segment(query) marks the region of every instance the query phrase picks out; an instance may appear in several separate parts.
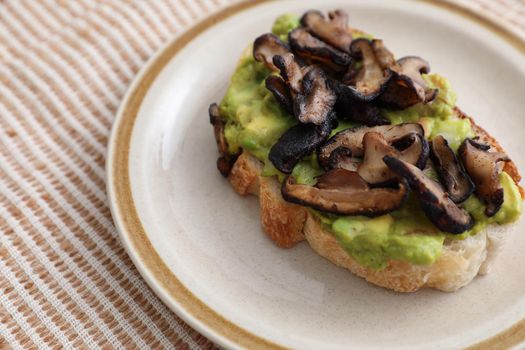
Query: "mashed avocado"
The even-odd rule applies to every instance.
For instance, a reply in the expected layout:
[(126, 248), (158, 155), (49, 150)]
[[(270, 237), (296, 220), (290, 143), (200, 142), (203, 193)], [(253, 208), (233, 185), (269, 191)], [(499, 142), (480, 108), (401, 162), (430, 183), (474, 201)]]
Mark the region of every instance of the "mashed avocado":
[(272, 27), (272, 33), (278, 36), (283, 41), (288, 42), (288, 32), (300, 26), (299, 16), (298, 18), (296, 15), (290, 14), (283, 14), (276, 19)]
[[(389, 259), (400, 260), (420, 265), (430, 265), (440, 256), (445, 239), (463, 239), (482, 230), (489, 224), (505, 224), (518, 220), (522, 210), (522, 199), (518, 188), (509, 175), (504, 172), (499, 175), (504, 191), (504, 203), (499, 211), (494, 217), (489, 218), (484, 215), (485, 206), (474, 194), (461, 205), (476, 219), (476, 224), (471, 230), (458, 235), (453, 235), (441, 232), (427, 219), (417, 199), (412, 195), (402, 208), (389, 214), (374, 218), (358, 216), (340, 216), (311, 210), (334, 235), (341, 246), (355, 259), (363, 265), (376, 269), (386, 268)], [(271, 72), (252, 58), (251, 45), (243, 54), (231, 79), (231, 83), (220, 105), (221, 116), (226, 119), (225, 136), (232, 154), (244, 149), (265, 163), (263, 176), (277, 175), (282, 182), (283, 176), (268, 160), (268, 154), (271, 147), (286, 130), (297, 123), (292, 116), (282, 109), (265, 86), (264, 80)], [(465, 138), (474, 136), (469, 120), (457, 118), (454, 112), (456, 97), (447, 79), (435, 73), (423, 76), (430, 86), (440, 90), (436, 100), (428, 104), (419, 104), (400, 111), (383, 110), (382, 113), (394, 124), (409, 122), (419, 122), (424, 126), (426, 135), (429, 139), (442, 134), (448, 141), (451, 147), (456, 150)], [(317, 162), (317, 158), (314, 154), (306, 158), (295, 167), (292, 173), (298, 183), (312, 185), (316, 183), (315, 177), (323, 173)], [(278, 17), (272, 28), (274, 34), (285, 40), (288, 32), (300, 24), (297, 16), (287, 14)], [(356, 125), (348, 122), (342, 122), (332, 134)]]

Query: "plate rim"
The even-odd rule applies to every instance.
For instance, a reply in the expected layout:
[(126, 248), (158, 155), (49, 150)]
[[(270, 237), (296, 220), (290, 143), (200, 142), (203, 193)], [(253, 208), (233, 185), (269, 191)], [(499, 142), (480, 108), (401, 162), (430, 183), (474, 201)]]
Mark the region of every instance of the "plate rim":
[[(272, 349), (284, 349), (285, 347), (248, 331), (224, 317), (207, 305), (189, 290), (166, 265), (151, 243), (141, 222), (133, 200), (129, 172), (129, 157), (131, 137), (140, 106), (149, 89), (166, 64), (188, 44), (202, 33), (219, 23), (232, 16), (264, 3), (269, 3), (273, 0), (242, 0), (208, 16), (177, 35), (154, 54), (140, 70), (131, 83), (118, 109), (109, 137), (106, 165), (106, 186), (110, 209), (120, 240), (135, 266), (148, 285), (176, 315), (202, 334), (221, 346), (229, 348)], [(525, 55), (525, 40), (490, 18), (450, 0), (417, 0), (455, 13), (492, 31)], [(466, 347), (470, 350), (501, 349), (517, 345), (525, 341), (525, 317), (511, 326), (488, 338)]]

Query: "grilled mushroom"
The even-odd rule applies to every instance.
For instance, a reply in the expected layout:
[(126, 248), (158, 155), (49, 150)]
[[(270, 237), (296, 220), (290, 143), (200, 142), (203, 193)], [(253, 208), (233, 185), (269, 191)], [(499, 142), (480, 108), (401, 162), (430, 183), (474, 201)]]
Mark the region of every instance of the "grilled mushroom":
[(214, 134), (218, 150), (221, 155), (224, 155), (228, 153), (228, 147), (227, 142), (224, 136), (224, 129), (225, 125), (224, 121), (220, 117), (219, 107), (216, 103), (212, 103), (209, 107), (208, 111), (209, 113), (209, 120), (212, 125), (214, 129)]
[(397, 63), (393, 54), (390, 50), (388, 50), (384, 44), (383, 40), (378, 39), (374, 39), (371, 43), (374, 52), (377, 60), (380, 65), (383, 69), (396, 69)]
[(487, 145), (481, 144), (471, 139), (466, 139), (462, 144), (458, 152), (466, 171), (470, 176), (476, 186), (475, 191), (476, 195), (486, 204), (485, 214), (489, 217), (494, 216), (499, 210), (504, 201), (504, 192), (499, 180), (499, 174), (501, 170), (501, 161), (507, 161), (511, 160), (504, 153), (498, 152), (489, 152), (491, 147)]
[(218, 104), (214, 103), (209, 106), (209, 119), (211, 124), (213, 125), (215, 138), (220, 156), (217, 160), (217, 167), (219, 171), (223, 176), (227, 177), (237, 157), (236, 155), (230, 155), (228, 149), (228, 145), (226, 140), (224, 134), (225, 123), (220, 116)]
[(390, 142), (401, 139), (405, 136), (414, 133), (424, 136), (424, 129), (419, 123), (405, 123), (404, 124), (392, 125), (384, 125), (372, 127), (361, 126), (348, 129), (339, 132), (327, 141), (318, 151), (318, 159), (320, 164), (324, 167), (328, 167), (328, 160), (332, 151), (342, 146), (351, 149), (354, 156), (359, 157), (363, 155), (363, 138), (366, 133), (371, 132), (375, 132), (380, 133), (387, 142)]
[(391, 67), (392, 77), (383, 94), (379, 97), (379, 101), (388, 107), (402, 109), (409, 107), (420, 102), (427, 103), (433, 100), (437, 95), (438, 89), (429, 89), (426, 82), (422, 77), (422, 73), (429, 73), (430, 67), (427, 61), (419, 57), (409, 56), (398, 60), (396, 65)]
[(344, 147), (340, 147), (332, 151), (329, 157), (328, 162), (328, 169), (333, 169), (340, 168), (352, 171), (356, 171), (358, 166), (358, 162), (352, 157), (352, 151), (348, 148)]
[(297, 184), (293, 176), (289, 176), (283, 184), (282, 191), (283, 198), (287, 201), (314, 208), (321, 211), (344, 215), (359, 215), (374, 216), (381, 215), (394, 210), (400, 208), (406, 200), (408, 195), (408, 190), (407, 186), (404, 182), (400, 182), (397, 188), (370, 188), (363, 179), (361, 179), (357, 173), (343, 169), (334, 169), (320, 176), (315, 186)]
[(279, 170), (284, 173), (291, 173), (295, 165), (305, 156), (311, 153), (317, 149), (319, 145), (323, 143), (329, 135), (332, 129), (332, 121), (330, 117), (322, 125), (318, 126), (314, 124), (299, 124), (287, 130), (279, 139), (275, 145), (270, 149), (269, 158), (273, 165)]
[(278, 69), (282, 77), (286, 83), (289, 87), (292, 95), (301, 93), (302, 89), (302, 80), (309, 70), (313, 68), (312, 66), (302, 66), (300, 63), (292, 53), (286, 53), (282, 55), (275, 55), (273, 58), (273, 63)]
[(329, 13), (329, 20), (326, 20), (323, 14), (318, 11), (311, 10), (305, 13), (301, 19), (301, 24), (310, 32), (317, 37), (341, 51), (349, 53), (350, 51), (350, 46), (352, 42), (352, 37), (348, 29), (348, 15), (342, 10), (336, 10)]
[(317, 67), (313, 67), (304, 77), (302, 83), (302, 93), (295, 95), (294, 106), (294, 114), (301, 123), (312, 123), (319, 125), (325, 122), (333, 109), (337, 99), (336, 93), (335, 93), (323, 71)]
[(334, 71), (344, 71), (351, 62), (351, 56), (327, 44), (323, 41), (313, 36), (304, 28), (298, 28), (291, 31), (288, 36), (290, 45), (294, 53), (298, 55), (303, 59), (307, 61), (320, 63), (322, 65)]
[(293, 114), (293, 103), (289, 87), (286, 84), (283, 79), (275, 75), (271, 75), (266, 78), (265, 83), (266, 88), (271, 92), (277, 101), (285, 110), (291, 114)]
[(281, 75), (288, 84), (293, 102), (293, 111), (296, 118), (302, 123), (312, 123), (318, 125), (323, 124), (328, 118), (334, 107), (337, 100), (337, 96), (323, 70), (318, 67), (314, 66), (306, 68), (299, 65), (293, 54), (287, 54), (283, 56), (274, 56), (274, 62), (281, 72)]
[(262, 35), (255, 39), (253, 46), (253, 56), (256, 61), (263, 62), (270, 70), (277, 71), (277, 67), (273, 63), (273, 56), (278, 55), (283, 55), (290, 52), (290, 48), (275, 35), (270, 33), (267, 33)]
[(428, 158), (429, 149), (427, 141), (421, 135), (414, 133), (404, 137), (400, 144), (409, 144), (409, 146), (400, 151), (391, 146), (383, 137), (380, 133), (374, 132), (370, 132), (365, 134), (363, 138), (364, 156), (363, 161), (358, 168), (358, 173), (367, 183), (375, 185), (388, 183), (396, 179), (396, 174), (389, 169), (384, 162), (383, 158), (388, 155), (405, 161), (422, 169), (425, 165)]
[(432, 140), (430, 148), (430, 157), (445, 188), (451, 200), (456, 203), (460, 203), (466, 200), (471, 195), (474, 190), (474, 185), (472, 181), (457, 158), (454, 151), (450, 148), (446, 139), (443, 136), (439, 135)]
[(458, 234), (470, 229), (474, 223), (473, 218), (464, 210), (460, 208), (451, 200), (438, 183), (425, 176), (422, 170), (402, 160), (389, 156), (385, 156), (384, 161), (393, 172), (407, 180), (409, 185), (421, 202), (423, 210), (428, 218), (436, 227), (442, 231), (454, 234)]
[(387, 86), (392, 74), (391, 70), (383, 67), (384, 60), (379, 60), (373, 46), (373, 42), (366, 39), (357, 39), (352, 42), (351, 47), (351, 53), (356, 57), (360, 57), (362, 61), (362, 65), (355, 75), (352, 75), (350, 79), (345, 79), (341, 87), (342, 93), (354, 98), (364, 101), (371, 101), (383, 93)]
[(391, 123), (382, 115), (380, 109), (372, 104), (361, 101), (357, 99), (347, 98), (339, 99), (335, 106), (338, 116), (352, 120), (364, 125), (369, 126), (386, 125)]

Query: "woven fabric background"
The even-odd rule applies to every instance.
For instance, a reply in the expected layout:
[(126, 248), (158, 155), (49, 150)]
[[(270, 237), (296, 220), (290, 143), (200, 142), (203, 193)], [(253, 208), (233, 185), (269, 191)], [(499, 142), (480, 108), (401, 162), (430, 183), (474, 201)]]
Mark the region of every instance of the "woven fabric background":
[[(120, 102), (134, 76), (152, 54), (175, 35), (202, 18), (228, 4), (231, 0), (0, 0), (0, 348), (142, 348), (212, 348), (213, 344), (188, 326), (162, 304), (142, 280), (120, 243), (112, 221), (105, 192), (105, 154), (111, 125)], [(481, 12), (525, 37), (525, 2), (516, 0), (456, 0), (466, 6)]]

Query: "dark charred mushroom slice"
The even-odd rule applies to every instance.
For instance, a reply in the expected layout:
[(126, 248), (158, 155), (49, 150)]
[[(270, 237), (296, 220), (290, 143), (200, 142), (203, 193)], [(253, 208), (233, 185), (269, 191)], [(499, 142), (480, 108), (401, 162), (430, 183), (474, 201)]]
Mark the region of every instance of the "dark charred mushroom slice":
[(352, 120), (364, 125), (369, 126), (386, 125), (390, 124), (389, 120), (384, 117), (378, 107), (372, 104), (355, 99), (349, 98), (342, 99), (339, 99), (335, 107), (338, 115), (344, 118)]
[(501, 161), (507, 161), (511, 160), (503, 153), (497, 152), (489, 152), (490, 146), (479, 143), (471, 139), (466, 139), (461, 146), (458, 152), (465, 169), (470, 176), (476, 186), (475, 191), (476, 195), (486, 204), (485, 214), (489, 217), (494, 216), (499, 210), (504, 201), (504, 192), (499, 180), (499, 174), (501, 170)]
[(363, 140), (364, 154), (363, 162), (358, 166), (358, 173), (367, 183), (375, 185), (388, 183), (396, 179), (396, 174), (390, 170), (383, 160), (385, 156), (395, 157), (415, 166), (422, 169), (425, 165), (428, 158), (429, 149), (427, 141), (420, 135), (415, 133), (404, 137), (407, 141), (402, 140), (402, 143), (410, 143), (409, 146), (400, 151), (391, 146), (383, 137), (381, 134), (374, 132), (365, 133)]
[(299, 124), (289, 129), (281, 136), (277, 142), (271, 149), (269, 153), (269, 158), (273, 165), (279, 170), (284, 173), (291, 173), (295, 165), (305, 156), (311, 153), (317, 149), (319, 145), (323, 143), (330, 134), (332, 128), (331, 123), (333, 122), (329, 119), (323, 124), (319, 126), (312, 124)]
[(358, 157), (363, 156), (363, 138), (366, 133), (371, 132), (376, 132), (382, 134), (383, 138), (389, 143), (403, 138), (405, 136), (414, 133), (424, 136), (424, 129), (419, 123), (405, 123), (404, 124), (392, 125), (384, 125), (372, 127), (356, 127), (340, 131), (331, 138), (319, 149), (318, 156), (319, 163), (324, 167), (328, 167), (328, 160), (333, 150), (340, 147), (350, 148), (354, 156)]
[(278, 55), (283, 55), (290, 52), (290, 48), (275, 35), (270, 33), (267, 33), (262, 35), (255, 39), (253, 46), (253, 56), (255, 60), (264, 63), (270, 70), (277, 71), (277, 67), (273, 63), (273, 56)]
[(329, 13), (329, 20), (326, 20), (324, 16), (321, 12), (312, 10), (305, 13), (301, 19), (301, 23), (307, 30), (320, 39), (340, 50), (349, 53), (350, 51), (350, 46), (352, 42), (352, 37), (348, 29), (348, 15), (342, 10), (336, 10)]
[(289, 87), (292, 95), (301, 93), (302, 89), (302, 79), (312, 67), (310, 66), (302, 66), (292, 53), (288, 53), (283, 55), (274, 55), (273, 60), (274, 65), (278, 68), (282, 77)]
[(334, 71), (344, 71), (351, 62), (351, 56), (348, 54), (332, 47), (319, 39), (313, 36), (304, 28), (298, 28), (291, 31), (288, 36), (290, 45), (294, 53), (298, 55), (306, 61), (316, 62)]
[(273, 61), (280, 71), (282, 76), (289, 87), (293, 103), (293, 111), (296, 118), (302, 123), (312, 123), (318, 125), (323, 124), (329, 117), (337, 100), (337, 96), (329, 80), (321, 68), (315, 66), (301, 67), (295, 58), (293, 54), (286, 54), (283, 56), (274, 56)]
[(214, 103), (209, 106), (209, 118), (211, 124), (213, 125), (215, 138), (217, 146), (220, 156), (217, 160), (217, 167), (219, 171), (222, 175), (226, 177), (229, 175), (231, 168), (235, 162), (237, 155), (229, 155), (228, 145), (226, 140), (224, 134), (225, 123), (220, 116), (218, 104)]
[(320, 68), (314, 66), (304, 77), (302, 83), (302, 89), (301, 93), (296, 95), (294, 101), (294, 114), (301, 123), (311, 123), (319, 125), (325, 122), (332, 111), (337, 100), (337, 96), (325, 74)]
[(214, 129), (214, 134), (218, 150), (221, 155), (225, 155), (228, 154), (228, 145), (226, 140), (224, 136), (224, 131), (225, 123), (220, 116), (219, 107), (216, 103), (212, 103), (209, 107), (208, 111), (209, 113), (209, 120), (212, 125)]
[(295, 183), (293, 176), (289, 176), (283, 184), (282, 189), (283, 198), (287, 201), (314, 208), (320, 211), (344, 215), (355, 215), (378, 216), (400, 208), (406, 200), (408, 195), (408, 190), (407, 185), (403, 182), (399, 183), (397, 188), (370, 188), (365, 181), (361, 179), (357, 173), (343, 169), (334, 169), (320, 176), (315, 186), (304, 185)]
[(383, 68), (382, 64), (377, 57), (373, 47), (372, 42), (366, 39), (357, 39), (352, 42), (351, 48), (352, 56), (361, 57), (362, 65), (358, 72), (349, 80), (345, 80), (342, 86), (342, 93), (364, 101), (370, 101), (376, 98), (385, 90), (392, 75), (391, 70)]
[(358, 166), (358, 162), (352, 157), (352, 153), (350, 149), (345, 147), (339, 147), (334, 150), (330, 155), (328, 161), (328, 169), (334, 169), (339, 168), (348, 170), (352, 171), (356, 171)]
[(456, 203), (460, 203), (466, 200), (471, 195), (474, 190), (474, 184), (463, 168), (463, 167), (456, 157), (455, 153), (449, 146), (447, 141), (443, 136), (439, 135), (432, 140), (430, 148), (430, 157), (444, 186), (451, 200)]
[(407, 180), (410, 187), (414, 192), (420, 201), (424, 212), (431, 222), (439, 229), (444, 232), (455, 234), (461, 233), (472, 228), (474, 221), (470, 215), (464, 210), (458, 207), (448, 196), (439, 184), (424, 175), (423, 171), (415, 166), (394, 157), (385, 156), (384, 161), (393, 172)]
[(422, 102), (427, 103), (433, 100), (437, 95), (437, 89), (429, 89), (425, 80), (423, 79), (421, 74), (430, 72), (430, 67), (427, 61), (419, 57), (409, 56), (398, 60), (396, 66), (392, 67), (392, 77), (384, 92), (379, 99), (381, 103), (390, 107), (399, 109), (403, 109)]
[(273, 95), (277, 101), (285, 110), (291, 114), (293, 114), (293, 103), (292, 98), (289, 87), (286, 84), (283, 79), (275, 75), (271, 75), (266, 78), (265, 83), (266, 87)]

